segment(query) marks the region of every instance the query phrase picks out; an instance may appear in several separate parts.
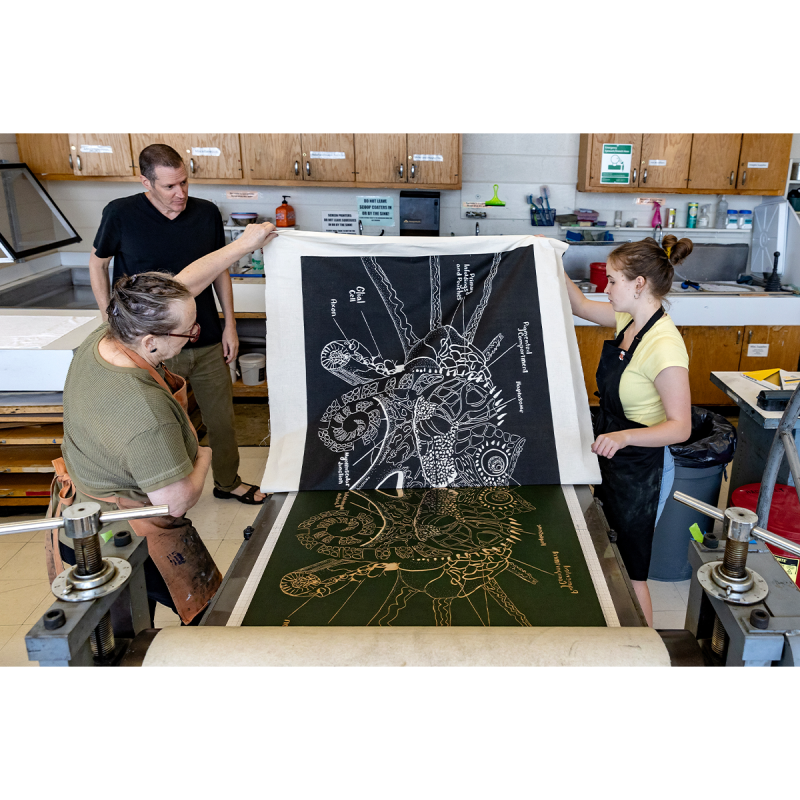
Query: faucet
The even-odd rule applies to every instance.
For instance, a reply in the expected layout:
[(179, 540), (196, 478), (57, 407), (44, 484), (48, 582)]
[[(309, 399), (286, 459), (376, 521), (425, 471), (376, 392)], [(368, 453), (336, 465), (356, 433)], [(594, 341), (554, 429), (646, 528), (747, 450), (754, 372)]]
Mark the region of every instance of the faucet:
[(477, 237), (480, 233), (480, 229), (479, 224), (480, 223), (476, 222), (475, 229), (475, 234)]
[(654, 227), (654, 232), (653, 236), (655, 240), (659, 245), (662, 243), (663, 235), (663, 229), (661, 224), (659, 224)]

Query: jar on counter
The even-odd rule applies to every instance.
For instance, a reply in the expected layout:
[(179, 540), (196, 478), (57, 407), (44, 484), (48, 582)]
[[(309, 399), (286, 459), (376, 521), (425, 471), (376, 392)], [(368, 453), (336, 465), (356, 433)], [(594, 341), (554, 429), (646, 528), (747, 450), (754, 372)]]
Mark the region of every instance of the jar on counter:
[(697, 220), (699, 204), (695, 202), (694, 203), (690, 202), (688, 205), (687, 224), (687, 228), (693, 229), (697, 227)]
[(738, 225), (740, 229), (752, 230), (753, 224), (753, 219), (752, 210), (743, 209), (745, 210), (739, 210)]
[(738, 220), (739, 218), (739, 214), (738, 210), (729, 209), (727, 212), (727, 218), (725, 228), (731, 230), (739, 228)]

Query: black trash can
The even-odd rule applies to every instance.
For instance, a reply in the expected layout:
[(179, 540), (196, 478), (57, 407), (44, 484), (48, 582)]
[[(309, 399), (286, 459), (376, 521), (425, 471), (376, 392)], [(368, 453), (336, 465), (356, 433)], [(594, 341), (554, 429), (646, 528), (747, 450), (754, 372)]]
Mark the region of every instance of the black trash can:
[(713, 519), (674, 500), (673, 495), (676, 490), (716, 507), (721, 486), (723, 469), (733, 458), (736, 445), (736, 429), (723, 417), (700, 407), (692, 406), (692, 434), (686, 442), (669, 447), (675, 461), (675, 477), (673, 486), (655, 531), (649, 574), (651, 580), (673, 582), (691, 578), (691, 567), (688, 560), (689, 544), (692, 537), (689, 529), (695, 522), (703, 533), (713, 530)]

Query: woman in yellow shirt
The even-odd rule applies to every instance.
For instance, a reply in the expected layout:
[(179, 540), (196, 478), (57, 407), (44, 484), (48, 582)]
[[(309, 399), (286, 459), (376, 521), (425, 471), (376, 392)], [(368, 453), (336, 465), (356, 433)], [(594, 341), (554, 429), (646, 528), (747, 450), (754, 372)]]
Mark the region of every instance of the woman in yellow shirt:
[(674, 267), (693, 251), (692, 241), (666, 235), (661, 246), (652, 238), (621, 245), (609, 255), (607, 266), (609, 304), (588, 299), (568, 277), (567, 286), (573, 314), (602, 326), (616, 328), (616, 339), (605, 341), (597, 374), (600, 408), (594, 419), (595, 441), (591, 449), (598, 455), (603, 482), (594, 492), (602, 500), (606, 516), (617, 537), (617, 544), (648, 624), (652, 626), (652, 606), (647, 582), (654, 530), (674, 480), (674, 464), (668, 445), (685, 441), (691, 433), (691, 407), (688, 371), (688, 355), (682, 338), (661, 304), (671, 287)]

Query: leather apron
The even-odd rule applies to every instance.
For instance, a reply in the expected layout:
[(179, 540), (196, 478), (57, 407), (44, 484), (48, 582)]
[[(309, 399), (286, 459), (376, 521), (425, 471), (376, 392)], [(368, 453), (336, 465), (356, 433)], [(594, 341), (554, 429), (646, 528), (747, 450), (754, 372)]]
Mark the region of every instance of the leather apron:
[[(146, 537), (150, 556), (164, 579), (181, 620), (186, 624), (192, 621), (208, 604), (221, 583), (222, 576), (202, 540), (190, 520), (183, 516), (177, 518), (168, 516), (131, 520), (127, 523), (138, 536)], [(53, 461), (56, 473), (51, 489), (51, 501), (47, 516), (58, 516), (64, 506), (73, 505), (77, 493), (92, 499), (115, 504), (120, 511), (152, 505), (152, 503), (119, 496), (95, 497), (73, 482), (67, 472), (63, 458)], [(137, 354), (115, 341), (117, 348), (139, 367), (148, 371), (157, 382), (177, 400), (188, 419), (188, 397), (185, 379), (172, 373), (164, 367), (164, 378), (149, 364)], [(58, 529), (48, 531), (45, 543), (48, 572), (51, 582), (64, 568), (58, 545)]]
[[(603, 502), (603, 509), (610, 526), (617, 534), (617, 545), (631, 580), (643, 581), (647, 580), (658, 506), (663, 469), (664, 447), (646, 447), (630, 445), (617, 451), (612, 458), (600, 457), (599, 462), (603, 483), (595, 488), (595, 495)], [(593, 414), (593, 426), (595, 438), (600, 435), (623, 430), (648, 427), (627, 418), (624, 413), (619, 393), (620, 381), (623, 373), (630, 364), (636, 350), (643, 338), (664, 313), (663, 308), (659, 308), (633, 340), (627, 352), (620, 348), (625, 332), (632, 322), (621, 331), (615, 339), (605, 340), (596, 376), (600, 405), (599, 410)]]

